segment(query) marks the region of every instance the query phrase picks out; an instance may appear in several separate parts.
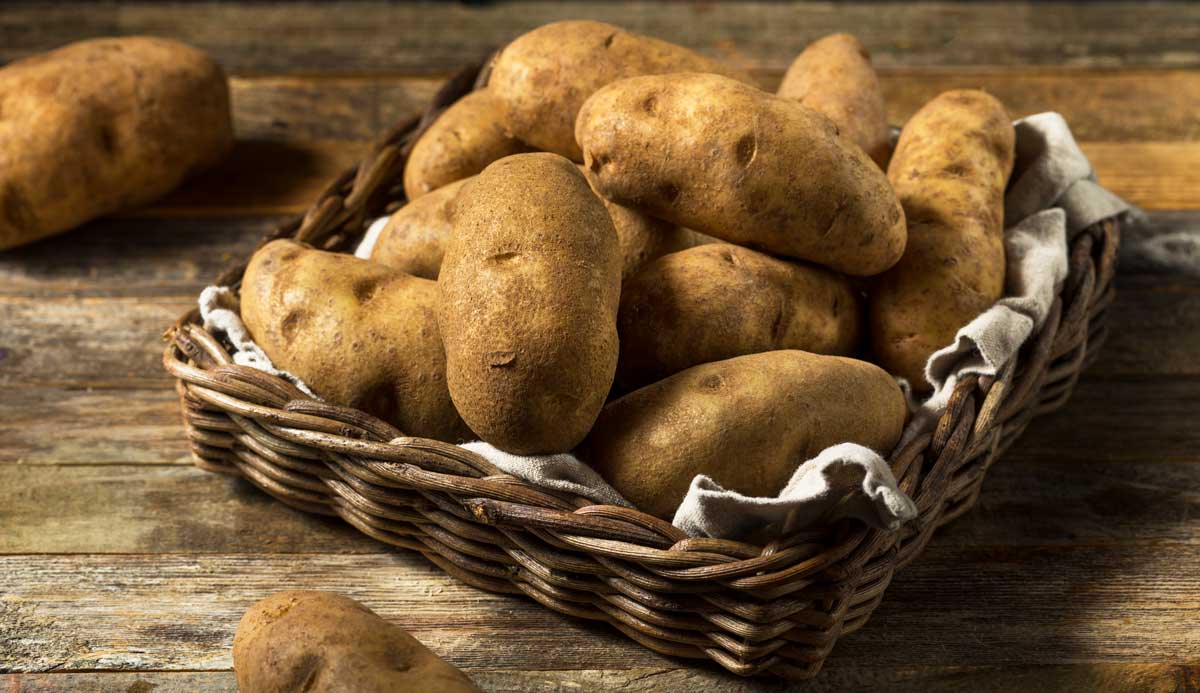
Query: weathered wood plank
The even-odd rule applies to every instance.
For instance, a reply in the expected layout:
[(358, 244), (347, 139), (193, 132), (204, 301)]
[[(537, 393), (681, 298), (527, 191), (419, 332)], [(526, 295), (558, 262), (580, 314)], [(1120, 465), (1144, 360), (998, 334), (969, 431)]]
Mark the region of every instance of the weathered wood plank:
[[(300, 77), (272, 76), (251, 78), (232, 78), (230, 82), (235, 131), (239, 138), (248, 140), (327, 141), (371, 141), (400, 121), (421, 113), (431, 101), (442, 80), (427, 78), (367, 77)], [(1177, 89), (1191, 87), (1188, 79), (1178, 79)], [(1181, 71), (1170, 73), (1183, 76), (1191, 73)]]
[(902, 125), (924, 104), (942, 91), (964, 88), (984, 89), (999, 98), (1013, 118), (1051, 110), (1059, 111), (1071, 126), (1073, 134), (1080, 141), (1116, 142), (1161, 141), (1193, 141), (1200, 137), (1200, 114), (1194, 106), (1200, 99), (1200, 72), (1193, 70), (1087, 70), (1054, 68), (973, 70), (967, 69), (891, 69), (883, 68), (880, 77), (891, 122)]
[[(124, 290), (116, 288), (124, 271), (116, 271), (117, 282), (104, 281), (102, 290), (71, 289), (85, 294), (115, 292), (133, 295), (68, 297), (53, 294), (41, 296), (27, 284), (16, 289), (25, 295), (7, 296), (0, 290), (0, 384), (140, 388), (169, 382), (161, 366), (161, 332), (194, 304), (194, 297), (207, 281), (200, 277), (176, 284), (181, 292), (175, 295), (145, 295), (135, 279)], [(1200, 284), (1186, 283), (1158, 285), (1147, 283), (1120, 290), (1110, 316), (1111, 335), (1091, 375), (1097, 377), (1200, 376), (1200, 361), (1195, 360), (1195, 345), (1200, 343)], [(247, 239), (235, 234), (229, 241), (243, 251), (243, 244), (252, 245), (258, 233), (249, 233)], [(53, 248), (68, 241), (51, 241), (43, 251), (52, 258)], [(0, 277), (4, 276), (5, 261), (0, 261)], [(187, 261), (179, 258), (177, 266), (185, 266)]]
[(754, 2), (656, 3), (644, 0), (635, 2), (498, 2), (479, 5), (357, 3), (350, 8), (311, 3), (133, 3), (114, 6), (74, 2), (48, 7), (8, 6), (0, 17), (0, 62), (96, 34), (152, 34), (180, 38), (213, 53), (232, 73), (442, 72), (501, 44), (535, 26), (560, 19), (587, 18), (609, 21), (695, 48), (710, 55), (738, 60), (762, 68), (783, 69), (807, 42), (834, 31), (855, 31), (882, 65), (976, 65), (1187, 66), (1200, 64), (1200, 13), (1188, 2), (1138, 3), (973, 3), (966, 6), (948, 2), (801, 4)]
[(205, 472), (194, 467), (128, 466), (41, 466), (0, 464), (0, 526), (7, 528), (0, 535), (0, 553), (380, 553), (386, 546), (370, 539), (339, 519), (313, 515), (290, 509), (243, 480)]
[(168, 382), (149, 389), (80, 390), (39, 387), (6, 387), (0, 402), (0, 464), (13, 463), (32, 465), (121, 464), (192, 464), (182, 425), (178, 395)]
[(41, 299), (7, 298), (0, 302), (0, 386), (22, 385), (82, 387), (157, 387), (169, 383), (169, 376), (162, 370), (160, 337), (165, 329), (195, 304), (195, 297), (84, 298), (50, 301)]
[[(526, 599), (489, 594), (461, 585), (410, 554), (380, 555), (232, 556), (0, 556), (0, 656), (10, 671), (43, 671), (55, 669), (228, 669), (230, 646), (237, 620), (250, 603), (274, 591), (292, 588), (329, 589), (352, 596), (412, 633), (455, 665), (468, 669), (586, 669), (673, 668), (684, 664), (653, 654), (602, 627), (559, 616)], [(1200, 615), (1200, 546), (1172, 544), (1131, 547), (971, 548), (941, 547), (936, 544), (894, 579), (885, 602), (865, 629), (841, 641), (831, 657), (830, 670), (869, 661), (874, 666), (950, 666), (970, 662), (976, 666), (1055, 665), (1064, 661), (1137, 663), (1186, 662), (1200, 659), (1200, 631), (1192, 627)]]
[[(965, 689), (981, 693), (1007, 693), (1013, 691), (1104, 691), (1108, 693), (1164, 693), (1192, 690), (1200, 683), (1200, 667), (1166, 664), (1064, 664), (1026, 667), (881, 667), (859, 666), (826, 668), (815, 681), (806, 682), (801, 689), (810, 693), (856, 690), (884, 690), (894, 693), (959, 693)], [(703, 690), (712, 693), (761, 693), (796, 690), (796, 685), (772, 680), (749, 680), (699, 667), (693, 668), (546, 670), (511, 671), (470, 669), (470, 676), (477, 685), (492, 693), (565, 693), (569, 691), (626, 691), (630, 693)], [(136, 672), (0, 674), (0, 690), (31, 693), (98, 693), (117, 690), (135, 692), (152, 690), (156, 693), (236, 692), (236, 683), (233, 672)]]
[[(339, 520), (321, 518), (288, 508), (243, 481), (201, 471), (195, 468), (135, 465), (79, 466), (0, 465), (0, 524), (9, 528), (0, 537), (0, 554), (66, 553), (379, 553), (385, 546), (365, 537)], [(1154, 461), (1097, 465), (1029, 460), (1017, 450), (990, 471), (978, 507), (942, 532), (936, 540), (939, 546), (1111, 545), (1169, 541), (1200, 544), (1200, 455), (1195, 463), (1161, 464)]]
[(1196, 425), (1200, 410), (1200, 388), (1195, 378), (1161, 378), (1127, 381), (1085, 377), (1077, 386), (1070, 401), (1060, 410), (1034, 420), (1008, 455), (1009, 459), (1073, 462), (1084, 464), (1126, 461), (1175, 462), (1194, 461), (1195, 451), (1200, 449), (1200, 426)]
[(1108, 189), (1132, 203), (1147, 209), (1200, 209), (1200, 171), (1194, 163), (1200, 160), (1200, 142), (1175, 143), (1171, 142), (1123, 143), (1081, 142), (1080, 146), (1091, 162), (1099, 179)]
[(233, 263), (247, 259), (261, 238), (274, 228), (280, 217), (222, 219), (107, 219), (94, 222), (60, 236), (0, 253), (0, 296), (73, 298), (185, 296), (195, 294)]

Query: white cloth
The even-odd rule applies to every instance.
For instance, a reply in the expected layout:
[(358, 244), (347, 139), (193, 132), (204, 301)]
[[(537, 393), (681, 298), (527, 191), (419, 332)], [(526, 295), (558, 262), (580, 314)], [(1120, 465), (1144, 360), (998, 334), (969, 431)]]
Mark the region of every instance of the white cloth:
[(599, 504), (617, 505), (628, 507), (633, 507), (588, 465), (584, 464), (571, 454), (561, 454), (522, 456), (508, 453), (482, 441), (463, 444), (459, 447), (481, 455), (503, 471), (514, 476), (534, 483), (538, 486), (582, 496)]
[(766, 527), (787, 525), (790, 529), (808, 527), (839, 518), (854, 517), (872, 526), (893, 530), (918, 514), (913, 501), (899, 489), (889, 466), (876, 452), (857, 444), (843, 443), (826, 449), (800, 466), (778, 496), (765, 498), (748, 497), (723, 487), (706, 475), (696, 475), (673, 519), (673, 524), (691, 536), (742, 537), (756, 533)]
[(286, 379), (294, 384), (307, 394), (316, 397), (305, 383), (295, 376), (276, 368), (266, 354), (253, 340), (240, 317), (240, 308), (238, 299), (229, 287), (209, 286), (202, 291), (198, 303), (204, 329), (213, 334), (223, 334), (232, 346), (231, 355), (234, 363), (255, 368)]
[[(904, 433), (906, 441), (928, 430), (937, 421), (955, 384), (969, 374), (995, 375), (1009, 362), (1028, 338), (1043, 323), (1067, 273), (1067, 241), (1074, 233), (1097, 221), (1129, 210), (1125, 203), (1098, 185), (1089, 162), (1079, 149), (1064, 120), (1056, 113), (1044, 113), (1016, 122), (1017, 160), (1006, 201), (1007, 296), (959, 331), (954, 343), (935, 353), (927, 363), (927, 375), (935, 390), (927, 401), (914, 405), (914, 416)], [(899, 488), (886, 461), (873, 450), (843, 442), (800, 464), (785, 488), (774, 497), (748, 497), (724, 488), (705, 475), (696, 476), (676, 513), (673, 523), (690, 535), (736, 538), (757, 534), (767, 527), (806, 528), (850, 516), (876, 528), (894, 530), (917, 515), (916, 506)], [(462, 446), (485, 457), (502, 470), (539, 486), (573, 493), (599, 503), (630, 505), (589, 467), (570, 454), (525, 457), (508, 454), (480, 441)], [(236, 313), (236, 301), (227, 288), (209, 287), (200, 298), (206, 329), (223, 332), (235, 348), (234, 361), (287, 377), (307, 392), (306, 385), (277, 369), (250, 339)], [(358, 257), (369, 257), (386, 217), (374, 221), (356, 251)]]
[(355, 250), (354, 255), (361, 259), (370, 259), (379, 236), (390, 217), (384, 216), (376, 219), (370, 223), (365, 233), (363, 238)]

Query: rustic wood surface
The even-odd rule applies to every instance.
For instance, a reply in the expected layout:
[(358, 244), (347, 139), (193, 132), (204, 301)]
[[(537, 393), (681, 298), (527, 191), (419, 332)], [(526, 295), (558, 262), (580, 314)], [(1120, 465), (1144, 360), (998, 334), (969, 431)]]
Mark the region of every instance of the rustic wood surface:
[[(232, 159), (151, 207), (93, 223), (67, 235), (0, 255), (0, 691), (233, 691), (230, 645), (237, 618), (251, 602), (283, 587), (329, 588), (355, 597), (406, 628), (489, 690), (784, 690), (651, 653), (602, 627), (556, 615), (524, 599), (488, 594), (455, 582), (417, 556), (388, 549), (338, 523), (289, 510), (244, 483), (190, 468), (171, 382), (160, 367), (160, 333), (227, 262), (244, 255), (279, 217), (296, 211), (391, 122), (418, 111), (448, 71), (538, 23), (571, 16), (605, 18), (750, 67), (769, 86), (806, 41), (835, 30), (852, 30), (872, 51), (880, 67), (892, 122), (902, 122), (930, 96), (952, 87), (981, 86), (1003, 98), (1015, 116), (1053, 109), (1064, 113), (1106, 185), (1149, 210), (1153, 223), (1170, 229), (1200, 226), (1200, 6), (1188, 3), (925, 3), (873, 4), (501, 2), (478, 5), (298, 4), (265, 3), (7, 4), (0, 6), (0, 63), (88, 36), (149, 33), (183, 38), (212, 52), (231, 72), (238, 145)], [(924, 556), (897, 576), (868, 627), (840, 641), (822, 675), (803, 690), (992, 691), (1027, 690), (1200, 691), (1200, 298), (1200, 280), (1125, 271), (1119, 277), (1109, 343), (1065, 410), (1038, 420), (988, 477), (978, 507), (937, 536)]]

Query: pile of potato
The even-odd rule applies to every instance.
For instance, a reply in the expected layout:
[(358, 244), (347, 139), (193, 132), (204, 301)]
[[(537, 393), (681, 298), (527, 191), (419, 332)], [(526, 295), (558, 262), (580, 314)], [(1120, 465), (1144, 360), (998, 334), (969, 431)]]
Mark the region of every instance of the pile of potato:
[(908, 411), (895, 375), (925, 391), (924, 361), (1003, 294), (1003, 193), (1014, 162), (1014, 131), (1001, 103), (979, 91), (947, 91), (911, 118), (892, 153), (882, 94), (867, 54), (853, 37), (835, 34), (808, 46), (789, 70), (777, 95), (761, 90), (749, 75), (675, 45), (588, 20), (545, 25), (514, 40), (492, 61), (489, 85), (446, 110), (414, 145), (403, 180), (410, 202), (390, 216), (368, 262), (282, 240), (266, 245), (253, 257), (242, 286), (243, 318), (268, 355), (331, 401), (365, 410), (394, 423), (409, 435), (456, 441), (478, 438), (515, 454), (577, 453), (641, 510), (669, 519), (695, 474), (707, 474), (726, 487), (754, 496), (778, 492), (797, 465), (834, 443), (855, 442), (887, 454), (899, 439)]

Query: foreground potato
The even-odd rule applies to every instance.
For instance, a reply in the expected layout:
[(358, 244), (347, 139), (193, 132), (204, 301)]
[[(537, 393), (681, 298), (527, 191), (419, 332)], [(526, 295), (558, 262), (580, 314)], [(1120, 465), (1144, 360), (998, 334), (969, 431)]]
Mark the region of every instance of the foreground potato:
[(890, 128), (887, 120), (882, 91), (868, 53), (853, 35), (840, 33), (827, 36), (811, 44), (797, 57), (786, 73), (777, 92), (779, 96), (798, 101), (828, 117), (839, 129), (841, 136), (857, 144), (881, 167), (885, 167), (890, 152), (889, 141)]
[(751, 80), (744, 72), (718, 63), (681, 46), (650, 37), (627, 32), (613, 25), (592, 21), (560, 21), (540, 27), (519, 37), (504, 48), (493, 64), (488, 87), (500, 103), (504, 121), (509, 131), (522, 141), (540, 150), (556, 153), (581, 162), (582, 154), (575, 138), (576, 114), (589, 95), (606, 84), (626, 77), (684, 71), (717, 73), (745, 81)]
[(898, 441), (906, 416), (906, 402), (895, 380), (873, 364), (842, 357), (816, 355), (800, 351), (774, 351), (695, 366), (611, 402), (604, 409), (581, 450), (582, 456), (620, 493), (642, 511), (670, 520), (696, 474), (707, 474), (723, 486), (750, 496), (773, 495), (781, 490), (796, 468), (828, 446), (851, 441), (887, 454)]
[(813, 110), (722, 76), (692, 73), (637, 77), (616, 82), (597, 91), (580, 110), (576, 133), (598, 191), (615, 202), (728, 241), (822, 264), (850, 275), (869, 276), (890, 268), (904, 252), (905, 236), (904, 214), (882, 171), (856, 146), (837, 136), (834, 125)]
[(1001, 298), (1005, 282), (1005, 257), (1003, 237), (1004, 193), (1013, 165), (1015, 133), (1005, 109), (997, 100), (982, 91), (967, 90), (946, 92), (925, 105), (904, 127), (887, 172), (907, 212), (910, 244), (898, 266), (880, 278), (870, 295), (869, 320), (873, 350), (878, 362), (891, 372), (907, 379), (917, 391), (930, 388), (923, 375), (926, 362), (933, 352), (952, 343), (958, 330)]
[(454, 409), (445, 381), (445, 359), (435, 317), (437, 284), (343, 254), (316, 251), (289, 240), (277, 240), (256, 251), (244, 276), (241, 294), (241, 316), (256, 341), (278, 367), (298, 376), (325, 400), (362, 410), (397, 426), (406, 434), (455, 442), (471, 435)]
[(168, 193), (190, 174), (222, 160), (233, 143), (227, 82), (221, 68), (203, 53), (181, 43), (164, 39), (132, 37), (83, 41), (40, 55), (20, 60), (0, 69), (0, 250), (56, 234), (102, 215), (148, 203)]
[(476, 175), (492, 162), (508, 155), (528, 151), (520, 142), (508, 135), (500, 121), (499, 107), (490, 91), (482, 90), (467, 94), (444, 111), (415, 143), (404, 170), (404, 189), (410, 201), (459, 180)]
[(347, 691), (366, 693), (389, 693), (395, 691), (417, 691), (429, 693), (478, 693), (478, 689), (462, 672), (445, 662), (405, 631), (390, 624), (351, 598), (326, 592), (291, 590), (274, 594), (254, 604), (242, 617), (234, 637), (233, 658), (238, 690), (242, 693), (329, 693)]
[(391, 216), (377, 239), (371, 254), (371, 260), (422, 278), (437, 279), (442, 262), (445, 248), (453, 228), (453, 216), (455, 200), (459, 191), (470, 178), (447, 185), (409, 202)]
[(570, 451), (590, 429), (612, 383), (617, 357), (616, 313), (619, 299), (621, 259), (614, 228), (605, 207), (573, 164), (558, 155), (541, 153), (510, 156), (493, 164), (461, 190), (456, 205), (454, 230), (439, 277), (441, 296), (437, 315), (446, 348), (448, 381), (454, 403), (471, 429), (484, 440), (518, 455)]
[(698, 364), (722, 360), (742, 355), (785, 349), (796, 349), (824, 354), (848, 355), (859, 345), (860, 317), (858, 296), (846, 278), (816, 266), (788, 262), (743, 247), (727, 244), (701, 246), (659, 257), (623, 286), (618, 322), (621, 345), (617, 381), (626, 388), (639, 387)]

